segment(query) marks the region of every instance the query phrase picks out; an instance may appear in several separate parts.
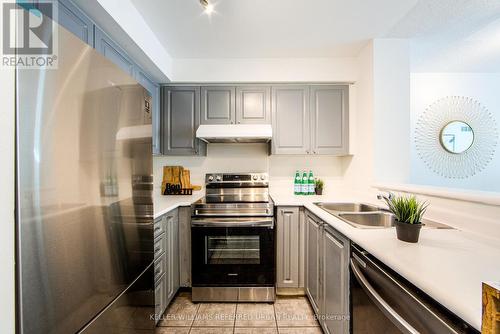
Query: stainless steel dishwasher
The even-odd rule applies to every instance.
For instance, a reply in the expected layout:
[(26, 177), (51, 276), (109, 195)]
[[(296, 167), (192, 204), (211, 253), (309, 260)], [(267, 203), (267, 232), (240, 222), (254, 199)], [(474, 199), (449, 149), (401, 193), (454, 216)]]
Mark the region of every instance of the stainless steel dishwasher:
[(351, 333), (360, 334), (425, 333), (448, 334), (446, 333), (480, 333), (446, 309), (427, 295), (362, 249), (356, 245), (352, 245), (350, 264), (351, 270)]

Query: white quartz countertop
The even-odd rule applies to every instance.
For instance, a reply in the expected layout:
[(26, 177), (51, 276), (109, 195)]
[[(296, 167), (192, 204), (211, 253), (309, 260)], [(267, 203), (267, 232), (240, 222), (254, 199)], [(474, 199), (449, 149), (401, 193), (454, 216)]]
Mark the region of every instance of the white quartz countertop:
[(204, 191), (198, 191), (193, 193), (193, 195), (161, 195), (159, 194), (154, 196), (154, 217), (155, 219), (159, 217), (172, 210), (182, 206), (189, 206), (193, 203), (200, 199), (205, 195)]
[(396, 237), (395, 228), (377, 229), (362, 229), (353, 227), (313, 204), (317, 202), (357, 202), (352, 198), (337, 196), (300, 196), (275, 194), (271, 196), (276, 206), (288, 206), (303, 205), (310, 211), (367, 251), (464, 320), (477, 329), (481, 330), (482, 314), (482, 282), (493, 281), (498, 281), (500, 277), (500, 240), (493, 239), (454, 229), (432, 229), (424, 227), (421, 231), (419, 242), (415, 244), (399, 241)]
[[(498, 281), (500, 277), (500, 240), (489, 238), (458, 230), (422, 228), (419, 243), (413, 244), (397, 240), (395, 228), (381, 229), (365, 229), (355, 228), (314, 205), (315, 202), (358, 202), (356, 198), (339, 194), (334, 196), (299, 196), (276, 192), (270, 194), (276, 206), (303, 206), (367, 251), (477, 329), (481, 330), (482, 306), (482, 282)], [(156, 218), (180, 206), (188, 206), (204, 196), (204, 192), (198, 192), (190, 196), (155, 196), (154, 201), (155, 207), (154, 214)], [(373, 200), (372, 204), (381, 205)]]

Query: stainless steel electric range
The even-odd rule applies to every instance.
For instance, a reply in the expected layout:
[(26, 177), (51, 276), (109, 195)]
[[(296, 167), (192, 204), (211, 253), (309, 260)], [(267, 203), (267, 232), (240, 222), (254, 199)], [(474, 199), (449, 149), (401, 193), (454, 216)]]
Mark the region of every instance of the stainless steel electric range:
[(269, 186), (267, 173), (223, 174), (206, 174), (206, 196), (192, 205), (191, 241), (192, 245), (192, 298), (194, 302), (207, 301), (230, 301), (271, 302), (275, 300), (275, 244), (274, 205), (269, 196)]

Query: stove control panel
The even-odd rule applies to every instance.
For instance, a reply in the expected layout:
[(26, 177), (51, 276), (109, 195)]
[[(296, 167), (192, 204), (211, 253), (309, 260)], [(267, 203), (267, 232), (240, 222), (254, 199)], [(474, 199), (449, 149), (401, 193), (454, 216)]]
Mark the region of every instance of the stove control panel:
[(211, 173), (206, 175), (205, 179), (207, 184), (220, 183), (234, 183), (236, 182), (241, 183), (264, 182), (268, 181), (268, 173)]

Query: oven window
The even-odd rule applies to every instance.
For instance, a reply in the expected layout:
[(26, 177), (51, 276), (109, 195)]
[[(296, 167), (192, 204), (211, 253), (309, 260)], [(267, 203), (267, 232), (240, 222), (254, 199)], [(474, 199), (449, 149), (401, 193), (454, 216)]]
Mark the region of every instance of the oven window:
[(206, 264), (260, 264), (260, 239), (258, 235), (251, 235), (247, 236), (243, 235), (239, 235), (235, 236), (205, 236), (205, 260)]

